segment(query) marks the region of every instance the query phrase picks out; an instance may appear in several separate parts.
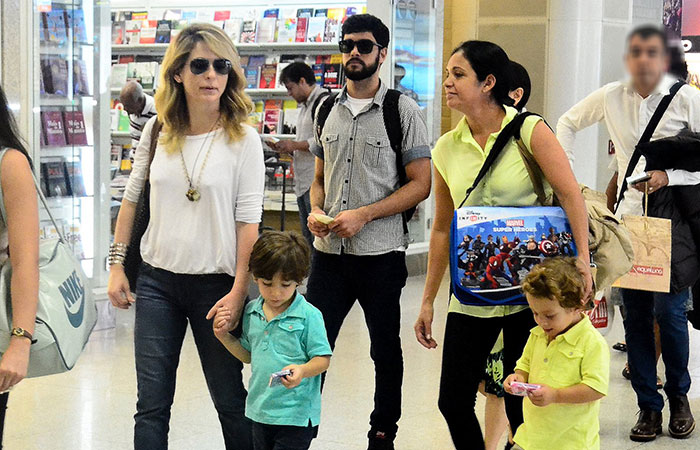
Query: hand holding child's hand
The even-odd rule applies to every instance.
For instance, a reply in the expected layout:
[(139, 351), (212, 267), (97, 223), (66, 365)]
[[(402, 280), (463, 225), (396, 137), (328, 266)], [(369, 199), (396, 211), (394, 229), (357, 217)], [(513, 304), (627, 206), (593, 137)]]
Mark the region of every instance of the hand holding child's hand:
[(220, 340), (226, 337), (229, 331), (229, 327), (228, 326), (231, 320), (232, 314), (231, 310), (226, 307), (220, 307), (217, 311), (213, 321), (213, 330), (216, 337)]
[(543, 407), (556, 402), (557, 393), (557, 389), (550, 387), (546, 385), (542, 385), (538, 390), (528, 392), (528, 396), (531, 402), (536, 406)]
[(302, 366), (298, 365), (288, 365), (281, 370), (291, 370), (292, 374), (282, 378), (281, 381), (284, 386), (288, 389), (292, 389), (297, 387), (300, 384), (304, 377), (303, 370)]
[(510, 394), (512, 394), (511, 385), (511, 383), (515, 382), (519, 382), (524, 383), (528, 381), (524, 379), (526, 378), (520, 374), (516, 373), (513, 373), (507, 377), (503, 384), (504, 390)]

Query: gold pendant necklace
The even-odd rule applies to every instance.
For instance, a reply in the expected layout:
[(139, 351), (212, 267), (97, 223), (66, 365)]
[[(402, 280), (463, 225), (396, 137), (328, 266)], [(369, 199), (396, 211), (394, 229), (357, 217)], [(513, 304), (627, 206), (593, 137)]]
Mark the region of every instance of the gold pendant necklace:
[(185, 195), (188, 200), (192, 202), (199, 201), (201, 197), (198, 187), (194, 185), (193, 180), (197, 162), (208, 139), (209, 140), (209, 146), (198, 175), (197, 180), (199, 182), (209, 157), (213, 144), (214, 139), (209, 139), (214, 129), (219, 122), (219, 118), (217, 118), (209, 132), (205, 137), (193, 165), (192, 172), (192, 177), (187, 169), (186, 164), (181, 147), (180, 150), (181, 161), (189, 187)]

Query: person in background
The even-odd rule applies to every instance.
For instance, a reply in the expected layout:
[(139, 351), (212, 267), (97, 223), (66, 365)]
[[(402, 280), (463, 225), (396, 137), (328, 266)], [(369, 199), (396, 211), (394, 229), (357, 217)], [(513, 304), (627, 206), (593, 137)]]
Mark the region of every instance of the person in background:
[[(454, 214), (483, 164), (485, 155), (490, 152), (499, 132), (519, 114), (510, 98), (509, 59), (504, 50), (494, 43), (482, 41), (467, 41), (454, 49), (445, 69), (444, 85), (448, 107), (464, 115), (457, 127), (441, 137), (433, 149), (435, 214), (431, 232), (427, 274), (420, 313), (414, 327), (416, 337), (420, 344), (429, 349), (435, 349), (438, 345), (432, 332), (434, 305), (449, 260), (451, 227)], [(501, 332), (503, 336), (504, 373), (512, 373), (534, 323), (530, 309), (525, 305), (491, 306), (472, 306), (463, 304), (451, 295), (445, 332), (438, 406), (448, 425), (454, 445), (459, 449), (484, 449), (484, 443), (481, 428), (475, 412), (476, 395), (488, 356)], [(582, 195), (565, 154), (551, 131), (539, 116), (527, 117), (520, 130), (523, 141), (545, 173), (547, 191), (556, 193), (569, 219), (577, 247), (584, 250), (588, 245), (588, 217)], [(539, 203), (515, 139), (509, 139), (500, 156), (483, 183), (478, 186), (465, 204), (469, 206), (534, 206)], [(522, 422), (522, 399), (509, 396), (504, 400), (508, 419), (514, 434)], [(590, 295), (592, 281), (588, 251), (582, 251), (579, 256), (580, 269), (585, 275), (586, 295)]]
[(19, 134), (13, 114), (10, 110), (4, 91), (0, 86), (0, 121), (3, 125), (0, 129), (0, 183), (7, 221), (0, 218), (0, 265), (10, 262), (12, 269), (10, 287), (12, 313), (11, 334), (8, 347), (4, 348), (0, 364), (0, 448), (2, 442), (9, 391), (26, 377), (29, 363), (30, 347), (33, 342), (33, 337), (38, 300), (39, 280), (39, 217), (36, 190), (33, 177), (31, 160)]
[(598, 450), (600, 446), (599, 427), (600, 399), (608, 394), (610, 356), (606, 341), (583, 312), (587, 300), (584, 295), (585, 285), (574, 258), (550, 258), (534, 267), (522, 283), (522, 288), (538, 326), (533, 328), (513, 373), (508, 376), (504, 383), (507, 393), (514, 394), (513, 382), (534, 384), (540, 387), (528, 392), (523, 404), (524, 421), (514, 437), (517, 446), (525, 450), (568, 449)]
[[(227, 328), (232, 312), (226, 308), (219, 309), (214, 320), (214, 333), (228, 351), (242, 362), (251, 365), (250, 390), (246, 406), (246, 416), (253, 421), (253, 436), (254, 450), (306, 450), (317, 433), (321, 415), (321, 374), (327, 370), (330, 363), (331, 353), (321, 312), (296, 291), (310, 271), (311, 250), (300, 234), (292, 232), (264, 232), (255, 244), (250, 259), (250, 270), (261, 294), (259, 298), (247, 304), (244, 312), (240, 339), (232, 335)], [(271, 383), (271, 375), (286, 370), (292, 373), (278, 378), (279, 386)]]
[[(342, 26), (340, 45), (347, 83), (343, 90), (335, 99), (320, 136), (311, 150), (317, 156), (315, 176), (311, 189), (312, 212), (309, 218), (309, 228), (315, 236), (315, 252), (307, 293), (308, 300), (322, 311), (332, 349), (345, 318), (357, 300), (363, 309), (371, 341), (370, 354), (375, 366), (374, 410), (371, 415), (368, 448), (372, 450), (393, 450), (401, 411), (403, 360), (400, 336), (400, 298), (407, 279), (405, 251), (409, 242), (401, 214), (429, 196), (431, 182), (429, 141), (425, 120), (417, 104), (405, 95), (400, 95), (396, 105), (400, 119), (402, 142), (400, 155), (392, 149), (384, 122), (384, 102), (389, 87), (379, 79), (379, 70), (387, 55), (390, 33), (385, 24), (371, 14), (349, 16)], [(316, 219), (316, 214), (334, 217), (328, 226)], [(399, 163), (405, 170), (407, 183), (400, 184)]]
[[(245, 79), (235, 47), (223, 30), (210, 24), (195, 24), (185, 28), (169, 46), (164, 57), (156, 102), (160, 114), (146, 123), (119, 214), (111, 254), (108, 293), (114, 307), (127, 309), (135, 302), (134, 348), (138, 389), (134, 433), (134, 450), (165, 450), (168, 445), (169, 419), (175, 392), (177, 367), (188, 322), (191, 328), (211, 397), (219, 417), (227, 450), (251, 450), (251, 421), (245, 417), (246, 392), (242, 378), (242, 364), (221, 345), (214, 334), (210, 320), (221, 307), (231, 311), (230, 320), (223, 327), (229, 330), (237, 325), (246, 300), (250, 279), (248, 264), (262, 214), (265, 169), (259, 133), (245, 123), (254, 106), (245, 92)], [(136, 287), (137, 301), (133, 298), (123, 265), (133, 226), (137, 203), (146, 180), (153, 126), (162, 125), (150, 171), (150, 220), (140, 246), (143, 262)]]
[(316, 84), (313, 69), (303, 62), (294, 62), (283, 69), (280, 75), (280, 81), (285, 87), (289, 95), (300, 104), (299, 116), (296, 126), (296, 135), (294, 140), (281, 140), (277, 142), (267, 141), (267, 145), (274, 150), (283, 153), (293, 154), (294, 179), (302, 233), (309, 245), (313, 247), (313, 236), (308, 228), (308, 217), (311, 209), (310, 198), (310, 187), (314, 177), (315, 163), (315, 156), (309, 151), (314, 142), (314, 117), (319, 104), (328, 93)]
[[(686, 307), (689, 297), (688, 288), (676, 293), (656, 293), (622, 288), (621, 292), (625, 311), (624, 326), (631, 381), (641, 411), (636, 423), (629, 433), (632, 441), (652, 441), (662, 430), (662, 412), (665, 402), (663, 397), (657, 390), (654, 318), (659, 324), (662, 354), (666, 370), (666, 382), (664, 388), (669, 401), (670, 412), (669, 433), (673, 438), (686, 438), (694, 431), (695, 423), (687, 397), (691, 382), (688, 366), (689, 358), (689, 339)], [(625, 62), (630, 79), (610, 83), (595, 91), (575, 105), (561, 117), (557, 125), (557, 136), (572, 160), (576, 133), (596, 123), (604, 121), (616, 149), (616, 154), (619, 192), (632, 155), (642, 134), (662, 99), (678, 81), (678, 77), (667, 74), (669, 55), (665, 32), (654, 25), (635, 28), (628, 36)], [(652, 135), (651, 141), (676, 135), (683, 130), (700, 131), (700, 93), (694, 87), (683, 85), (677, 92)], [(692, 185), (700, 183), (700, 173), (680, 170), (650, 171), (651, 178), (647, 184), (650, 194), (667, 186)], [(643, 215), (643, 182), (628, 190), (617, 207), (619, 217), (626, 214)], [(632, 174), (643, 173), (646, 161), (642, 158)]]
[[(484, 444), (486, 450), (496, 450), (504, 432), (509, 428), (505, 407), (503, 383), (504, 378), (503, 365), (503, 333), (501, 332), (493, 349), (487, 360), (484, 379), (479, 386), (479, 392), (486, 397), (484, 428)], [(519, 111), (523, 112), (530, 97), (531, 89), (531, 82), (527, 70), (521, 65), (514, 61), (510, 61), (509, 66), (510, 89), (508, 95), (513, 101), (513, 107)], [(511, 445), (512, 433), (509, 433), (509, 445)]]
[(155, 101), (153, 97), (144, 93), (142, 86), (137, 81), (128, 81), (121, 91), (119, 99), (123, 106), (125, 111), (129, 114), (130, 128), (130, 136), (132, 140), (132, 147), (131, 156), (132, 162), (145, 125), (151, 118), (157, 114), (156, 111)]

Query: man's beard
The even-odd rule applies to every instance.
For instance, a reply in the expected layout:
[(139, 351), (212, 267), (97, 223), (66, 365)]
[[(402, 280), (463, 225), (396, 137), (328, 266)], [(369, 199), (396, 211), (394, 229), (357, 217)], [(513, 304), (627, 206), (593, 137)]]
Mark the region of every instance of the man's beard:
[[(345, 77), (353, 81), (361, 81), (366, 79), (370, 77), (376, 73), (379, 68), (379, 62), (380, 56), (378, 53), (376, 60), (372, 65), (368, 66), (362, 61), (358, 59), (354, 59), (347, 62), (344, 68), (345, 70)], [(351, 71), (348, 67), (352, 62), (357, 62), (362, 65), (362, 69), (360, 70)]]

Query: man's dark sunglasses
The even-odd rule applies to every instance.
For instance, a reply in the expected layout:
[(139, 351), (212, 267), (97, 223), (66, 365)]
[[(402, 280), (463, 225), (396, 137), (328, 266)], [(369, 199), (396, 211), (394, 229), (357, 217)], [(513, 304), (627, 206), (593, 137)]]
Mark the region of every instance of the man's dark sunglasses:
[(346, 54), (351, 53), (355, 46), (360, 54), (370, 54), (373, 50), (375, 46), (381, 49), (385, 47), (381, 45), (368, 39), (363, 39), (356, 41), (350, 39), (346, 39), (339, 42), (339, 48), (340, 52)]
[[(209, 70), (210, 64), (210, 60), (203, 58), (194, 58), (190, 63), (190, 69), (193, 75), (198, 75), (204, 73)], [(232, 65), (230, 61), (222, 58), (223, 59), (216, 59), (211, 62), (211, 64), (216, 72), (221, 75), (228, 75), (232, 69)]]

